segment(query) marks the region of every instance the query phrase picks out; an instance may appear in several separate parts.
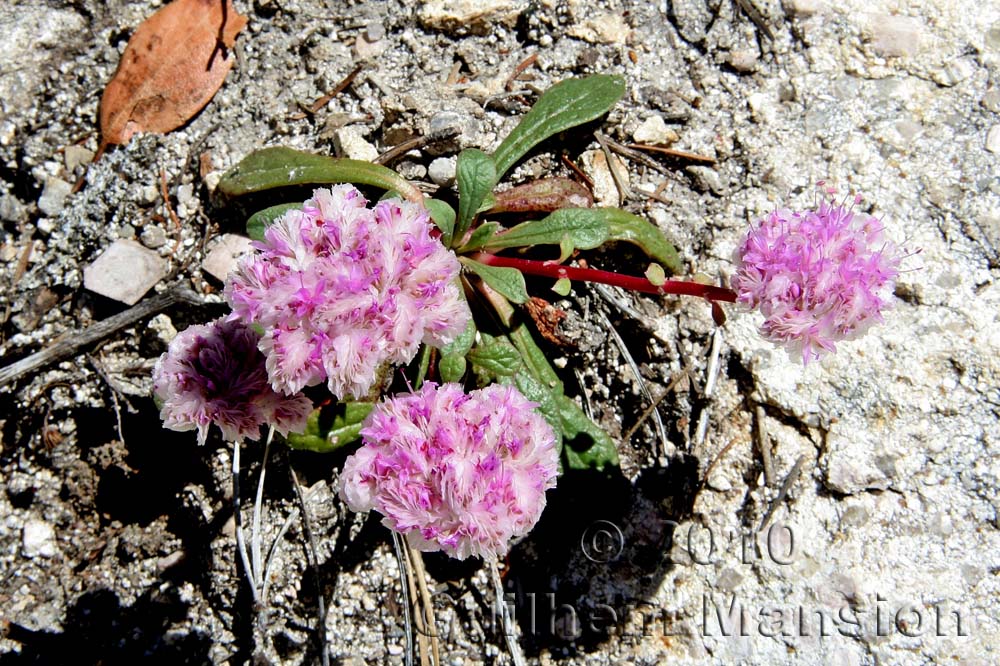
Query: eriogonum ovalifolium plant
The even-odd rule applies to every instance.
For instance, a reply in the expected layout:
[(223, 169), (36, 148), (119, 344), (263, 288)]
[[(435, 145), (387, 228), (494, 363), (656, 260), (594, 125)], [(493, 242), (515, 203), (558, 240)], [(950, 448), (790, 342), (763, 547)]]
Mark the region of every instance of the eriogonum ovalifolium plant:
[[(530, 300), (524, 275), (551, 279), (555, 290), (565, 295), (575, 282), (599, 282), (646, 293), (695, 295), (713, 303), (737, 301), (763, 312), (762, 335), (809, 361), (881, 320), (901, 258), (878, 220), (823, 201), (815, 212), (776, 211), (753, 226), (737, 252), (732, 289), (665, 277), (684, 271), (678, 253), (658, 229), (644, 219), (617, 208), (594, 208), (589, 190), (569, 179), (549, 178), (498, 191), (503, 174), (543, 140), (604, 115), (625, 92), (622, 80), (612, 76), (566, 80), (547, 91), (492, 155), (470, 148), (457, 155), (457, 205), (427, 197), (393, 170), (374, 164), (271, 147), (251, 154), (221, 180), (218, 191), (232, 198), (299, 185), (321, 186), (306, 203), (282, 203), (253, 214), (247, 225), (256, 249), (228, 279), (225, 294), (232, 311), (228, 319), (182, 333), (157, 365), (156, 384), (167, 428), (200, 430), (202, 441), (209, 422), (218, 424), (228, 439), (255, 438), (260, 425), (274, 426), (292, 447), (326, 452), (363, 439), (363, 445), (345, 462), (340, 494), (355, 511), (375, 510), (416, 548), (492, 558), (504, 556), (513, 538), (527, 533), (540, 517), (560, 459), (564, 469), (616, 466), (615, 443), (564, 392), (562, 382), (537, 343), (528, 318), (516, 307)], [(653, 262), (644, 278), (569, 263), (576, 253), (615, 241), (629, 242)], [(334, 418), (321, 418), (299, 391), (324, 384), (333, 400)], [(371, 206), (353, 185), (381, 188), (391, 195)], [(504, 229), (495, 219), (500, 213), (521, 215), (522, 222)], [(531, 247), (558, 246), (559, 256), (544, 260)], [(409, 364), (405, 384), (391, 380), (391, 368)]]

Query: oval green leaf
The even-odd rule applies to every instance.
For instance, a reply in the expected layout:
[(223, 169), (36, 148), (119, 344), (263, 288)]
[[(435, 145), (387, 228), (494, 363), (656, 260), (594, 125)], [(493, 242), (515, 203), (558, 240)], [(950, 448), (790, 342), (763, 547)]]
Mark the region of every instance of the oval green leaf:
[(521, 272), (513, 268), (491, 266), (477, 262), (466, 257), (459, 257), (463, 265), (480, 277), (487, 285), (514, 303), (522, 304), (528, 301), (525, 281)]
[(625, 86), (623, 77), (607, 75), (595, 75), (580, 79), (568, 79), (556, 84), (544, 92), (532, 108), (501, 144), (493, 155), (498, 179), (535, 146), (557, 133), (593, 120), (607, 113), (624, 94)]
[(405, 198), (416, 203), (422, 203), (424, 198), (421, 192), (408, 181), (388, 168), (368, 162), (314, 154), (283, 147), (271, 147), (253, 152), (224, 174), (218, 185), (218, 189), (225, 194), (233, 197), (288, 186), (310, 184), (350, 183), (369, 185), (387, 190), (396, 190)]

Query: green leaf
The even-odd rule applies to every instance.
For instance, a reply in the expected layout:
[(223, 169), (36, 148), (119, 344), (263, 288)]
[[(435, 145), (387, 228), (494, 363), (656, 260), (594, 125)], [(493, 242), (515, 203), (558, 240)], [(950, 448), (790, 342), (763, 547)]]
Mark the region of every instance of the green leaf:
[(492, 238), (485, 246), (490, 249), (531, 246), (545, 244), (562, 245), (568, 240), (575, 249), (592, 249), (601, 245), (608, 239), (609, 233), (607, 215), (603, 212), (610, 209), (566, 208), (554, 212), (540, 220), (524, 222)]
[(454, 230), (456, 218), (456, 212), (450, 205), (443, 201), (436, 199), (429, 198), (424, 201), (425, 208), (427, 208), (431, 217), (435, 224), (440, 230), (442, 234), (441, 240), (445, 247), (450, 247)]
[(560, 278), (555, 283), (551, 289), (557, 294), (564, 297), (568, 296), (572, 289), (572, 282), (567, 278)]
[(298, 203), (286, 203), (272, 206), (257, 212), (248, 219), (246, 226), (247, 233), (250, 238), (258, 241), (263, 240), (265, 229), (277, 219), (290, 210), (302, 210), (302, 204)]
[(568, 79), (556, 84), (544, 92), (532, 108), (501, 144), (494, 154), (497, 180), (530, 150), (541, 142), (557, 133), (593, 120), (607, 113), (625, 92), (624, 80), (621, 76), (595, 75), (581, 79)]
[(284, 147), (270, 147), (252, 153), (223, 175), (217, 188), (226, 195), (234, 197), (281, 187), (308, 184), (350, 183), (370, 185), (387, 190), (397, 190), (404, 198), (420, 204), (424, 197), (417, 188), (392, 170), (382, 166), (363, 161), (331, 157), (299, 151)]
[(461, 243), (475, 216), (497, 182), (497, 172), (493, 159), (485, 153), (476, 149), (465, 149), (457, 157), (456, 174), (459, 191), (459, 202), (458, 221), (455, 231), (454, 242)]
[(539, 179), (494, 194), (494, 202), (489, 213), (551, 212), (563, 208), (587, 208), (593, 206), (593, 198), (589, 189), (569, 178), (555, 177)]
[(654, 286), (661, 287), (665, 284), (666, 278), (663, 267), (656, 263), (651, 263), (645, 272), (645, 276)]
[(467, 361), (465, 356), (454, 354), (443, 355), (438, 363), (438, 372), (443, 382), (460, 382), (464, 376), (467, 369)]
[(465, 257), (460, 257), (460, 261), (468, 268), (479, 276), (490, 287), (511, 301), (520, 304), (526, 302), (529, 298), (526, 289), (524, 278), (520, 271), (513, 268), (489, 266)]
[(474, 320), (470, 317), (467, 326), (457, 338), (441, 349), (441, 358), (438, 363), (438, 372), (443, 382), (459, 382), (465, 374), (467, 367), (466, 356), (474, 343), (477, 331)]
[(526, 324), (518, 324), (507, 334), (512, 342), (519, 351), (527, 369), (531, 375), (544, 385), (561, 395), (564, 391), (563, 384), (550, 364), (544, 352), (539, 348)]
[(457, 250), (460, 253), (466, 253), (481, 248), (489, 242), (496, 234), (501, 227), (497, 222), (485, 222), (473, 230), (467, 243)]
[(558, 395), (556, 401), (564, 441), (563, 452), (568, 466), (573, 469), (592, 469), (603, 470), (606, 465), (619, 466), (619, 459), (614, 442), (606, 432), (591, 420), (573, 400), (564, 395)]
[(441, 348), (441, 352), (445, 355), (452, 354), (457, 354), (464, 357), (472, 347), (475, 341), (477, 330), (474, 320), (470, 317), (465, 329), (450, 343)]
[(675, 274), (679, 274), (684, 270), (678, 252), (658, 228), (645, 219), (615, 208), (589, 209), (603, 212), (609, 231), (608, 240), (625, 241), (638, 246), (650, 257)]
[(290, 448), (321, 453), (332, 452), (360, 438), (360, 432), (363, 422), (374, 407), (374, 403), (360, 402), (348, 402), (327, 405), (313, 411), (308, 418), (305, 432), (300, 434), (289, 434), (286, 440)]
[(488, 342), (480, 344), (469, 352), (467, 357), (477, 371), (482, 370), (494, 376), (512, 376), (523, 367), (520, 353), (512, 344), (502, 339), (494, 339)]

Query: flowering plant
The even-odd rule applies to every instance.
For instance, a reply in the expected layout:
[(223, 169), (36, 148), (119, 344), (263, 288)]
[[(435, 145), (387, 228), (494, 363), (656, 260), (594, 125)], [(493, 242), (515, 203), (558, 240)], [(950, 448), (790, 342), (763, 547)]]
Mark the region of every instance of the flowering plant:
[[(383, 523), (417, 550), (441, 550), (457, 559), (476, 555), (496, 563), (538, 520), (560, 467), (601, 469), (619, 464), (615, 443), (570, 397), (535, 337), (526, 275), (552, 280), (552, 290), (565, 296), (577, 281), (603, 283), (647, 293), (697, 296), (711, 303), (717, 323), (725, 322), (719, 302), (738, 302), (763, 313), (762, 334), (809, 362), (881, 319), (901, 258), (879, 221), (825, 201), (814, 212), (775, 211), (754, 226), (737, 250), (731, 288), (665, 277), (685, 270), (675, 248), (653, 224), (621, 209), (593, 207), (589, 190), (569, 179), (550, 178), (498, 190), (502, 177), (533, 148), (555, 134), (605, 115), (625, 91), (619, 77), (595, 76), (564, 81), (548, 90), (492, 154), (466, 148), (457, 157), (457, 201), (425, 197), (419, 189), (385, 166), (270, 147), (249, 155), (223, 177), (217, 189), (232, 198), (299, 185), (319, 186), (305, 203), (279, 203), (251, 215), (247, 225), (255, 250), (228, 279), (224, 294), (233, 312), (228, 318), (183, 332), (156, 366), (155, 384), (167, 428), (198, 429), (201, 442), (212, 422), (231, 440), (256, 439), (261, 425), (271, 425), (292, 447), (326, 453), (362, 440), (341, 473), (340, 495), (351, 509), (382, 513)], [(614, 242), (631, 243), (650, 260), (644, 275), (630, 275), (568, 263), (579, 253)], [(322, 384), (331, 396), (317, 410), (299, 391)], [(388, 195), (371, 207), (357, 188), (344, 182), (383, 189)], [(537, 246), (559, 247), (558, 258), (539, 259)], [(406, 366), (406, 389), (391, 377), (393, 366)], [(499, 215), (518, 215), (518, 224), (502, 227)]]

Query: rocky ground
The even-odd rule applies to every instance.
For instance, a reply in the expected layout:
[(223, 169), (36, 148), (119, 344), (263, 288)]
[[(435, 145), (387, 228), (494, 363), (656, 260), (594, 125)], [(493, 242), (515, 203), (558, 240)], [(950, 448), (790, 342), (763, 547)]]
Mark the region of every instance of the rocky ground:
[[(174, 305), (0, 389), (0, 658), (5, 663), (317, 663), (317, 598), (326, 600), (325, 643), (336, 664), (403, 664), (403, 607), (391, 539), (376, 519), (348, 514), (332, 491), (343, 456), (273, 453), (263, 505), (264, 545), (270, 544), (297, 503), (289, 466), (300, 474), (314, 533), (318, 566), (311, 569), (300, 520), (293, 520), (276, 556), (266, 609), (258, 612), (236, 573), (228, 447), (216, 438), (200, 449), (192, 435), (163, 431), (150, 395), (150, 370), (174, 332), (222, 313), (217, 263), (205, 261), (224, 233), (240, 233), (241, 213), (218, 206), (212, 190), (222, 172), (257, 147), (282, 145), (367, 159), (414, 136), (451, 136), (405, 155), (395, 166), (410, 179), (449, 188), (459, 148), (495, 148), (539, 90), (568, 76), (611, 72), (625, 75), (629, 90), (602, 127), (614, 140), (655, 142), (715, 159), (714, 166), (656, 158), (659, 169), (625, 158), (632, 194), (622, 205), (655, 221), (679, 247), (690, 271), (728, 278), (732, 251), (751, 222), (778, 206), (808, 207), (819, 179), (866, 198), (859, 208), (883, 218), (892, 237), (911, 251), (884, 326), (805, 369), (756, 335), (757, 317), (734, 310), (717, 331), (704, 304), (584, 290), (559, 305), (575, 316), (578, 348), (553, 351), (571, 389), (621, 443), (621, 473), (565, 476), (532, 536), (513, 550), (505, 578), (530, 662), (545, 664), (993, 664), (1000, 660), (1000, 465), (1000, 287), (1000, 6), (970, 1), (683, 0), (648, 2), (557, 0), (434, 0), (426, 3), (239, 0), (250, 24), (238, 39), (238, 64), (207, 108), (177, 132), (137, 137), (94, 162), (98, 102), (131, 32), (160, 1), (14, 0), (0, 16), (4, 42), (0, 64), (0, 366), (22, 358), (128, 307), (85, 288), (126, 263), (92, 264), (114, 241), (131, 240), (153, 293), (188, 284), (205, 303)], [(478, 564), (427, 556), (445, 664), (499, 663), (507, 658), (486, 574)], [(579, 133), (548, 145), (514, 172), (514, 180), (567, 171), (559, 152), (586, 166), (607, 205), (619, 198), (593, 137)], [(297, 112), (336, 86), (359, 63), (364, 67), (349, 86), (312, 117)], [(666, 443), (648, 419), (625, 441), (648, 407), (640, 384), (660, 400)], [(244, 488), (255, 484), (262, 454), (257, 447), (245, 451)], [(618, 331), (643, 375), (639, 383), (610, 330)], [(507, 89), (516, 67), (535, 53), (538, 59)]]

